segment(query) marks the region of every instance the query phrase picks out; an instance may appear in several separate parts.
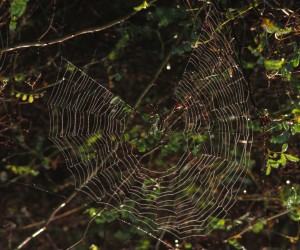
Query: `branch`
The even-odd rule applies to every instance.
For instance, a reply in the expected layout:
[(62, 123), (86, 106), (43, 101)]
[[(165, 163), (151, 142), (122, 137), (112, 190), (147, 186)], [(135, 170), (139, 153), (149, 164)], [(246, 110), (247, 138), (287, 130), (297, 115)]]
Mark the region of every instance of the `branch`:
[(79, 190), (75, 190), (71, 195), (52, 212), (41, 228), (40, 228), (28, 237), (22, 242), (18, 245), (16, 249), (18, 250), (23, 248), (26, 245), (33, 239), (42, 233), (46, 231), (48, 226), (54, 219), (56, 214), (64, 207), (78, 194)]
[[(70, 215), (77, 212), (78, 211), (82, 210), (81, 209), (86, 207), (86, 205), (82, 205), (78, 207), (75, 207), (75, 208), (53, 217), (52, 221), (55, 221), (61, 219)], [(18, 230), (24, 230), (39, 226), (43, 225), (46, 221), (47, 220), (43, 220), (41, 221), (35, 222), (31, 224), (22, 227)]]
[(44, 32), (37, 40), (39, 41), (48, 33), (51, 28), (52, 27), (55, 15), (56, 5), (56, 0), (52, 0), (52, 14), (50, 22), (47, 29)]
[[(166, 55), (163, 59), (156, 72), (153, 77), (144, 90), (140, 95), (137, 100), (134, 106), (135, 111), (139, 105), (144, 97), (154, 85), (158, 77), (161, 73), (164, 67), (165, 67), (169, 60), (172, 54), (172, 48), (170, 48), (170, 49)], [(182, 32), (178, 37), (175, 44), (176, 45), (180, 42), (183, 35)]]
[(266, 224), (268, 222), (273, 220), (277, 218), (285, 215), (289, 213), (290, 212), (292, 211), (290, 210), (286, 210), (282, 212), (273, 216), (267, 218), (259, 221), (257, 222), (253, 225), (247, 227), (240, 232), (230, 237), (226, 240), (224, 241), (226, 242), (231, 239), (236, 238), (241, 238), (241, 236), (247, 232), (252, 230), (255, 226), (262, 223), (262, 224)]
[[(56, 38), (51, 40), (38, 42), (23, 43), (12, 47), (8, 47), (2, 50), (0, 54), (7, 52), (15, 51), (21, 49), (33, 47), (44, 47), (56, 44), (61, 43), (79, 36), (86, 34), (98, 32), (105, 30), (121, 23), (124, 22), (139, 12), (135, 10), (124, 16), (116, 19), (106, 24), (90, 28), (84, 29), (75, 33), (59, 37)], [(157, 1), (158, 0), (153, 0), (148, 3), (151, 4)]]

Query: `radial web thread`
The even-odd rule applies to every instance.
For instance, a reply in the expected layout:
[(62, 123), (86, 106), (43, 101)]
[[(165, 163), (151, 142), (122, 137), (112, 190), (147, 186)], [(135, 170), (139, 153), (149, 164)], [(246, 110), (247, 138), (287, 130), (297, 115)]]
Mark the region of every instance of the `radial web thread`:
[[(213, 218), (223, 218), (235, 202), (235, 198), (243, 181), (245, 170), (249, 160), (252, 137), (250, 126), (247, 85), (242, 73), (234, 58), (234, 54), (226, 27), (221, 25), (222, 19), (218, 11), (212, 4), (208, 4), (200, 35), (191, 55), (181, 81), (176, 85), (175, 96), (177, 104), (172, 125), (165, 121), (162, 126), (167, 138), (171, 139), (172, 131), (181, 131), (186, 140), (182, 152), (176, 163), (170, 167), (159, 171), (153, 169), (142, 161), (143, 154), (137, 154), (125, 137), (127, 122), (133, 114), (133, 109), (119, 98), (67, 61), (63, 60), (57, 84), (54, 88), (49, 100), (50, 126), (50, 138), (59, 148), (63, 154), (67, 165), (74, 177), (76, 188), (85, 193), (98, 203), (100, 208), (113, 209), (116, 213), (127, 212), (149, 233), (163, 230), (173, 234), (180, 239), (189, 236), (207, 235), (213, 228)], [(190, 140), (191, 136), (205, 136), (205, 140)], [(193, 150), (195, 147), (200, 148), (200, 153)]]

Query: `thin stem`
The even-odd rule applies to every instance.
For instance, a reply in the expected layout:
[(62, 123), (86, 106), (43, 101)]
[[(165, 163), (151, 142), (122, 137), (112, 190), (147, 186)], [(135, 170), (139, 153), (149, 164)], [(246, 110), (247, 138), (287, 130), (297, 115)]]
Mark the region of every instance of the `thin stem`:
[(172, 50), (170, 49), (159, 66), (156, 72), (151, 80), (145, 88), (143, 92), (141, 93), (136, 102), (134, 106), (135, 111), (139, 106), (142, 100), (152, 87), (154, 86), (155, 82), (168, 62), (171, 56), (172, 52)]
[(18, 245), (16, 249), (18, 250), (23, 248), (26, 245), (34, 238), (35, 238), (47, 229), (48, 225), (54, 220), (56, 214), (64, 207), (78, 194), (79, 190), (75, 190), (70, 196), (53, 211), (48, 218), (41, 228), (40, 228), (28, 237), (22, 242)]
[[(76, 212), (81, 210), (81, 209), (86, 207), (86, 205), (82, 205), (78, 207), (76, 207), (66, 212), (53, 217), (53, 220), (51, 221), (55, 221), (61, 219), (70, 215)], [(19, 229), (22, 230), (28, 229), (42, 225), (47, 221), (45, 220), (41, 220), (43, 221), (40, 221), (24, 226), (21, 228)]]
[[(172, 47), (168, 52), (163, 59), (156, 72), (151, 80), (145, 88), (143, 92), (141, 93), (136, 102), (134, 106), (134, 110), (136, 110), (139, 106), (142, 100), (152, 87), (154, 86), (155, 82), (168, 62), (169, 61), (172, 54)], [(177, 39), (175, 45), (177, 45), (180, 41), (183, 35), (184, 34), (180, 34)]]
[(43, 33), (37, 40), (40, 41), (49, 31), (52, 27), (55, 15), (56, 5), (56, 0), (52, 0), (52, 14), (50, 22), (47, 28)]
[[(122, 17), (116, 19), (110, 22), (103, 25), (98, 26), (81, 30), (72, 34), (67, 35), (59, 37), (46, 41), (36, 42), (24, 43), (12, 46), (13, 47), (8, 47), (2, 50), (1, 53), (9, 52), (18, 50), (26, 48), (37, 47), (44, 47), (56, 44), (61, 43), (79, 36), (86, 34), (98, 32), (105, 30), (119, 24), (124, 22), (139, 12), (135, 10)], [(151, 4), (157, 1), (158, 0), (153, 0), (148, 3)]]
[(289, 213), (290, 212), (292, 211), (290, 210), (286, 210), (278, 214), (272, 216), (263, 220), (261, 220), (257, 222), (253, 225), (247, 227), (240, 232), (236, 234), (233, 236), (229, 237), (226, 241), (227, 241), (234, 238), (240, 238), (240, 236), (244, 234), (249, 231), (250, 231), (257, 225), (263, 223), (261, 224), (266, 224), (268, 222), (285, 215)]

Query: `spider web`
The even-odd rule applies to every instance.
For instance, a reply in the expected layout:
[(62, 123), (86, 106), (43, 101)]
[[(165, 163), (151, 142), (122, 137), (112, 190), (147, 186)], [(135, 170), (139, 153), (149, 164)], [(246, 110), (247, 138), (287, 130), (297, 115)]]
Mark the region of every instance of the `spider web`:
[[(229, 34), (222, 22), (219, 12), (212, 4), (208, 4), (200, 35), (191, 55), (181, 81), (177, 85), (175, 91), (176, 105), (170, 113), (169, 119), (165, 119), (160, 128), (165, 141), (172, 140), (172, 133), (180, 131), (186, 142), (182, 146), (181, 155), (177, 155), (177, 162), (161, 170), (153, 169), (151, 164), (145, 163), (143, 154), (137, 152), (125, 136), (129, 121), (135, 113), (133, 109), (119, 98), (63, 58), (62, 66), (55, 86), (49, 100), (50, 126), (50, 138), (59, 148), (63, 154), (67, 165), (74, 177), (76, 188), (89, 196), (104, 210), (130, 214), (147, 232), (166, 231), (180, 238), (191, 236), (207, 235), (214, 227), (214, 218), (223, 218), (235, 202), (235, 198), (243, 181), (245, 170), (249, 160), (252, 136), (247, 101), (247, 84), (239, 67), (235, 62)], [(163, 152), (159, 149), (156, 154)], [(197, 140), (191, 138), (203, 138)]]

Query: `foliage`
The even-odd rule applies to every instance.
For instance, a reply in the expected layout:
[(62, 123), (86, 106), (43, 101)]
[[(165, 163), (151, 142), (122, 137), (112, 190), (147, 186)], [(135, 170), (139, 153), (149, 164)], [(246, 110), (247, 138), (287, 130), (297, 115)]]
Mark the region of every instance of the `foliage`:
[(147, 1), (144, 1), (141, 5), (134, 7), (134, 10), (139, 11), (143, 10), (141, 9), (145, 9), (149, 6), (148, 5)]
[(297, 184), (296, 184), (291, 187), (289, 186), (284, 186), (284, 187), (280, 189), (280, 197), (281, 199), (284, 203), (286, 207), (286, 209), (290, 211), (289, 214), (290, 218), (295, 221), (300, 221), (300, 186)]
[(287, 161), (296, 162), (300, 161), (298, 160), (300, 159), (292, 155), (288, 154), (285, 153), (288, 148), (288, 144), (286, 143), (285, 142), (282, 146), (282, 150), (279, 152), (273, 152), (269, 150), (268, 151), (267, 171), (266, 174), (269, 175), (271, 171), (271, 168), (277, 168), (281, 165), (283, 167), (285, 167), (287, 163)]
[(9, 27), (11, 31), (15, 31), (17, 26), (17, 22), (19, 18), (23, 15), (26, 9), (28, 0), (10, 0), (11, 2), (10, 11), (10, 15), (11, 19), (10, 22)]
[[(172, 167), (169, 158), (175, 157), (188, 148), (181, 148), (188, 142), (194, 153), (201, 153), (203, 149), (200, 145), (208, 139), (208, 134), (183, 133), (179, 131), (165, 134), (161, 125), (165, 121), (174, 100), (170, 98), (173, 89), (184, 69), (186, 61), (197, 39), (202, 24), (200, 20), (203, 13), (197, 1), (113, 1), (109, 4), (105, 1), (40, 1), (12, 0), (2, 4), (1, 35), (3, 47), (14, 47), (20, 43), (36, 42), (37, 38), (46, 32), (41, 41), (46, 41), (45, 46), (25, 48), (1, 54), (0, 90), (1, 98), (0, 135), (1, 153), (0, 181), (11, 180), (33, 186), (40, 185), (45, 190), (26, 188), (16, 183), (5, 182), (3, 186), (3, 214), (0, 249), (11, 249), (33, 232), (31, 225), (47, 218), (61, 198), (54, 193), (65, 195), (72, 192), (73, 179), (66, 170), (63, 157), (47, 138), (49, 123), (46, 103), (51, 89), (56, 80), (60, 56), (66, 57), (118, 96), (111, 100), (111, 104), (118, 104), (122, 99), (134, 106), (135, 102), (155, 75), (158, 66), (171, 50), (171, 57), (168, 61), (169, 69), (165, 66), (135, 112), (143, 117), (124, 132), (125, 140), (137, 154), (153, 152), (145, 157), (156, 169), (163, 170)], [(210, 218), (210, 224), (206, 229), (208, 236), (204, 239), (200, 238), (183, 240), (180, 244), (182, 249), (225, 249), (229, 247), (237, 249), (257, 249), (267, 247), (281, 249), (299, 249), (297, 226), (299, 220), (300, 193), (299, 182), (300, 89), (299, 68), (300, 55), (299, 38), (299, 3), (295, 1), (220, 1), (219, 6), (225, 19), (219, 28), (230, 27), (237, 59), (251, 87), (249, 94), (252, 100), (253, 128), (255, 132), (252, 149), (251, 162), (248, 166), (241, 192), (236, 194), (237, 203), (224, 218), (218, 216)], [(136, 219), (125, 210), (107, 209), (100, 213), (99, 204), (90, 202), (82, 196), (68, 205), (49, 226), (54, 242), (60, 247), (79, 239), (88, 220), (96, 215), (83, 245), (77, 249), (153, 249), (158, 241), (140, 230)], [(74, 37), (58, 44), (47, 45), (47, 42), (96, 26), (110, 22), (135, 11), (135, 16), (114, 26), (110, 26), (101, 31)], [(93, 148), (103, 135), (99, 132), (86, 136), (77, 153), (90, 158), (95, 156)], [(141, 184), (150, 202), (155, 203), (161, 191), (154, 178), (146, 178)], [(53, 247), (47, 237), (35, 238), (30, 248), (41, 246), (45, 249)], [(167, 242), (175, 242), (173, 235), (163, 235)], [(192, 185), (186, 192), (194, 193), (197, 187)], [(124, 106), (124, 113), (131, 112), (131, 107)], [(68, 66), (71, 73), (76, 69)]]

